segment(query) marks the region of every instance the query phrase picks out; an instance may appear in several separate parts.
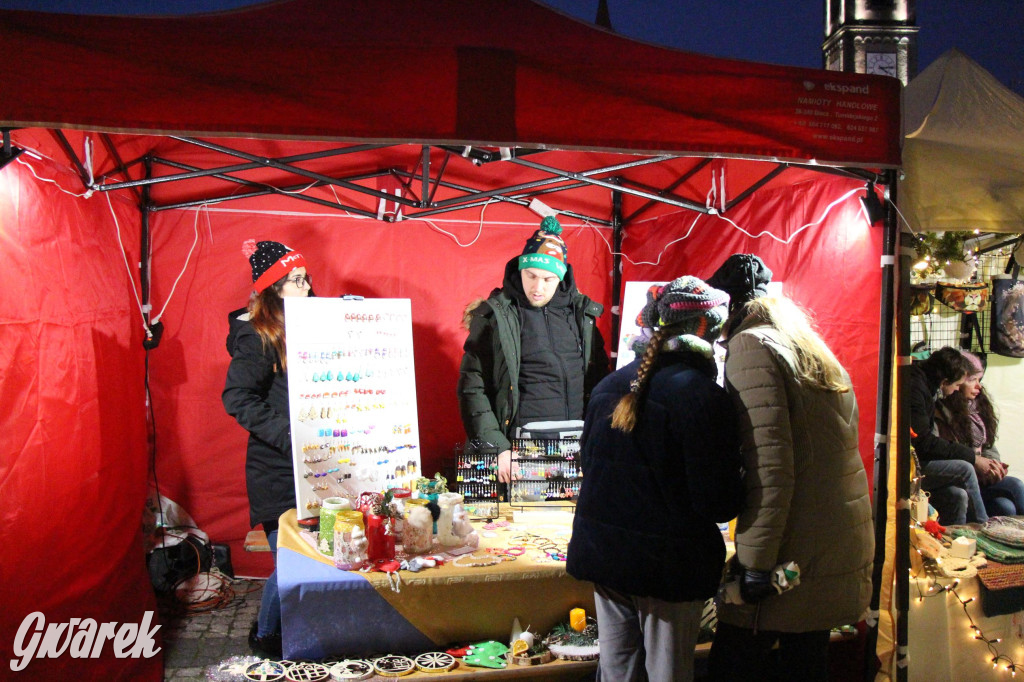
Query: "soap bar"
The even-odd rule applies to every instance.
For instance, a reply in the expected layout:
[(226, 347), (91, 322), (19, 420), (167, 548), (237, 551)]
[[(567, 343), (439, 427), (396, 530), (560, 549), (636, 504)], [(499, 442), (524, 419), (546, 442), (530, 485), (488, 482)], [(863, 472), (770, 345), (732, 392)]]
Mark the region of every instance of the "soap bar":
[(953, 541), (949, 550), (950, 556), (963, 559), (969, 559), (976, 553), (976, 540), (972, 538), (962, 537), (958, 537)]

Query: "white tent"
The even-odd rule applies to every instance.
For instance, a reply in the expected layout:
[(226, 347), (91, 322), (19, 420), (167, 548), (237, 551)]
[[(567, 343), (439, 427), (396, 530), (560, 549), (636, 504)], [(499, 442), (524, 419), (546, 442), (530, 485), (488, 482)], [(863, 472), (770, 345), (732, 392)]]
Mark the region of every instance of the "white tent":
[(952, 49), (939, 58), (913, 80), (904, 91), (904, 115), (905, 137), (903, 155), (904, 180), (900, 185), (899, 202), (902, 212), (914, 231), (979, 230), (986, 232), (1024, 233), (1024, 99), (1004, 86), (982, 67), (958, 50)]

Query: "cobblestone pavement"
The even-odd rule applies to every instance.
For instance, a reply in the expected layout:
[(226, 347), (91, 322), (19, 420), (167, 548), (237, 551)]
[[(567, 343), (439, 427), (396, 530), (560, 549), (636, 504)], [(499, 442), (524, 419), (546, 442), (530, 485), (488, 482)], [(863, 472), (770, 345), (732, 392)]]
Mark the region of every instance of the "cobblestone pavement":
[(231, 583), (230, 592), (217, 609), (187, 613), (170, 601), (161, 603), (160, 610), (164, 648), (164, 680), (178, 682), (206, 680), (205, 671), (207, 666), (218, 663), (232, 656), (250, 655), (247, 638), (250, 627), (257, 616), (264, 580), (236, 580)]

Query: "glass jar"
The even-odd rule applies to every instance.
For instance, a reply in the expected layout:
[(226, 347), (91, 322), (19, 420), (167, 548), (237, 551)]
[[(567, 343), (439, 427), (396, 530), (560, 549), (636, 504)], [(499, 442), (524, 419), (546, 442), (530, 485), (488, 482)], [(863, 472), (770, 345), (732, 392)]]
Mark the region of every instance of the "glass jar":
[(442, 493), (439, 497), (437, 502), (440, 508), (440, 515), (437, 522), (437, 534), (439, 542), (447, 547), (462, 545), (462, 539), (455, 535), (453, 527), (455, 506), (463, 504), (463, 495), (456, 493)]
[(345, 510), (351, 510), (351, 503), (347, 499), (340, 497), (331, 497), (324, 499), (321, 505), (319, 525), (319, 538), (318, 547), (320, 552), (328, 556), (334, 556), (334, 525), (339, 512)]

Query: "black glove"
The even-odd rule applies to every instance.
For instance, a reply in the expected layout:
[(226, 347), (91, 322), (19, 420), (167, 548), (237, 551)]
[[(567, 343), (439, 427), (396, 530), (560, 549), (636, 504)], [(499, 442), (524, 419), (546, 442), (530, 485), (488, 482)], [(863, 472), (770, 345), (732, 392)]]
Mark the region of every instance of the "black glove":
[(771, 584), (771, 573), (768, 571), (763, 571), (751, 569), (745, 569), (740, 579), (740, 595), (744, 602), (750, 604), (756, 603), (768, 596), (773, 595), (777, 593), (775, 589)]

